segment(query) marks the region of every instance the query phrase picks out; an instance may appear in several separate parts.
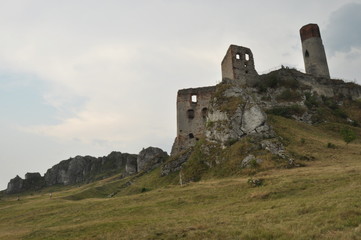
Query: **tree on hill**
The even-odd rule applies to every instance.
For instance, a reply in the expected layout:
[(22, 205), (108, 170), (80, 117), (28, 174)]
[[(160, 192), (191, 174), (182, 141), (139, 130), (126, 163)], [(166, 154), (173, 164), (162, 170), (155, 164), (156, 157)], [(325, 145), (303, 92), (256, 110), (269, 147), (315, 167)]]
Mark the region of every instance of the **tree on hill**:
[(347, 144), (355, 140), (356, 138), (356, 134), (352, 129), (345, 127), (343, 128), (342, 128), (340, 132), (342, 137), (343, 137), (343, 139), (346, 143)]

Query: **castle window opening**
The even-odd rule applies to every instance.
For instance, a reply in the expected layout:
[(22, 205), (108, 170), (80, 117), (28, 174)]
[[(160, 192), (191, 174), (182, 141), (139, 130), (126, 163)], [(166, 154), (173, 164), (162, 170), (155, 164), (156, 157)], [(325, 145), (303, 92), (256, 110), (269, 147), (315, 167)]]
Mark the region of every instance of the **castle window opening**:
[(189, 139), (193, 139), (194, 137), (193, 133), (191, 133), (188, 135)]
[(307, 49), (305, 52), (305, 57), (309, 57), (309, 53)]
[(249, 54), (246, 53), (245, 56), (245, 60), (248, 61), (249, 61), (250, 57)]
[(192, 94), (191, 97), (191, 102), (193, 103), (197, 103), (197, 99), (198, 101), (197, 96), (196, 94)]
[(241, 59), (241, 55), (237, 53), (236, 55), (236, 59), (239, 60)]
[(187, 116), (189, 119), (193, 119), (195, 117), (194, 110), (193, 109), (189, 109), (188, 111), (187, 109)]
[(204, 120), (205, 120), (207, 116), (208, 110), (207, 108), (203, 108), (202, 111), (202, 116)]

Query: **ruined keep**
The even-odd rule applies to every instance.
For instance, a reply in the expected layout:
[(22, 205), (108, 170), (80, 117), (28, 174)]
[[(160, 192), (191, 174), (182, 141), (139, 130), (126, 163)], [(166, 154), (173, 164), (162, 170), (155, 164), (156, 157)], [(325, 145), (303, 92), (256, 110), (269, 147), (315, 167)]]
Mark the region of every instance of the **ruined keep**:
[(304, 26), (300, 30), (300, 35), (302, 43), (302, 48), (305, 68), (306, 73), (311, 74), (315, 76), (330, 78), (330, 76), (324, 47), (323, 45), (319, 28), (317, 24), (309, 24)]
[(210, 87), (194, 88), (187, 89), (183, 89), (178, 91), (177, 100), (177, 137), (172, 149), (172, 153), (178, 152), (188, 148), (188, 147), (192, 146), (203, 136), (204, 132), (208, 110), (209, 103), (215, 90), (215, 86)]
[[(216, 89), (216, 86), (209, 86), (211, 87), (192, 88), (179, 90), (177, 96), (177, 136), (172, 148), (172, 155), (193, 146), (200, 138), (204, 136), (209, 106), (211, 100)], [(241, 85), (254, 85), (258, 79), (258, 74), (255, 68), (254, 60), (252, 52), (249, 48), (234, 45), (230, 45), (221, 64), (222, 74), (222, 81), (235, 81)]]
[(257, 78), (258, 74), (255, 69), (254, 59), (253, 56), (252, 51), (248, 48), (234, 45), (230, 45), (224, 58), (221, 63), (222, 75), (222, 79), (227, 79), (236, 80), (240, 82), (238, 83), (244, 84), (253, 85)]

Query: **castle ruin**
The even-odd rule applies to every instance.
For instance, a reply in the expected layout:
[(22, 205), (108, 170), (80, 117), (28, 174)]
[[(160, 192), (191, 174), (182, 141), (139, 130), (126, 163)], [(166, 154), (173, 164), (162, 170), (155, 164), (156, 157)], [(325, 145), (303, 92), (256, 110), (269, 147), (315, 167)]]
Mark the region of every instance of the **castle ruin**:
[[(209, 104), (216, 89), (215, 85), (210, 87), (192, 88), (179, 90), (177, 96), (177, 136), (172, 148), (172, 155), (193, 146), (200, 138), (204, 136)], [(255, 69), (254, 60), (252, 52), (249, 48), (233, 45), (231, 45), (228, 50), (221, 64), (222, 72), (222, 80), (236, 81), (240, 84), (245, 85), (252, 85), (258, 80), (258, 74)]]
[[(177, 96), (177, 136), (173, 145), (171, 154), (173, 155), (194, 146), (197, 141), (202, 138), (205, 134), (209, 106), (216, 90), (216, 86), (193, 88), (179, 90)], [(222, 82), (234, 82), (243, 87), (253, 87), (260, 79), (255, 67), (254, 57), (251, 50), (245, 47), (234, 45), (230, 45), (221, 64), (222, 76)], [(309, 24), (304, 26), (300, 29), (301, 41), (306, 73), (315, 77), (321, 77), (325, 79), (330, 79), (326, 57), (319, 29), (317, 24)]]
[(234, 45), (230, 45), (223, 60), (221, 64), (222, 76), (222, 80), (225, 79), (237, 80), (241, 84), (253, 85), (257, 78), (258, 74), (255, 68), (254, 60), (252, 52), (249, 48)]

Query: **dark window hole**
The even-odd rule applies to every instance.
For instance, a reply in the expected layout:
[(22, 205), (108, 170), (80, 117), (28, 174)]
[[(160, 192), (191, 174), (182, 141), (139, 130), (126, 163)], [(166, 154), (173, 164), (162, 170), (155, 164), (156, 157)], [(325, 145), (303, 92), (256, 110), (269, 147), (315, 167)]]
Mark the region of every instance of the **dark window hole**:
[(189, 109), (188, 111), (187, 109), (187, 116), (189, 119), (193, 119), (195, 117), (194, 110), (193, 109)]
[(207, 108), (203, 108), (202, 111), (202, 115), (203, 119), (206, 119), (208, 113), (208, 109)]

